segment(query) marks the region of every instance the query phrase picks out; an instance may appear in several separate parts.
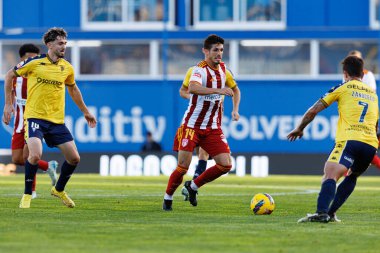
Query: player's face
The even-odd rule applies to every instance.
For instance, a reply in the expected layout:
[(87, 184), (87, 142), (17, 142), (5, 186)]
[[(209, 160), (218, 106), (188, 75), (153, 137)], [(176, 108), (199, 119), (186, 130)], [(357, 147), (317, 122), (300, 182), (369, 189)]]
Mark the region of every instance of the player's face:
[(65, 51), (67, 43), (67, 39), (64, 37), (62, 37), (58, 36), (55, 41), (49, 42), (50, 45), (48, 45), (49, 49), (55, 55), (59, 58), (63, 58), (65, 54)]
[(209, 62), (216, 66), (221, 63), (224, 49), (224, 45), (219, 43), (220, 44), (213, 44), (211, 48), (210, 49), (206, 49), (204, 50), (206, 58)]

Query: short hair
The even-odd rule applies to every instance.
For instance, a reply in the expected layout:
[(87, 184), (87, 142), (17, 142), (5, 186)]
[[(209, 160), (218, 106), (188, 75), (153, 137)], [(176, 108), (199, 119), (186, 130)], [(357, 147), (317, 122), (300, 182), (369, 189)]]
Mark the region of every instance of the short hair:
[(40, 48), (33, 44), (23, 44), (19, 49), (19, 55), (21, 58), (25, 56), (28, 53), (34, 53), (39, 54), (40, 52)]
[(50, 42), (54, 41), (59, 37), (67, 38), (67, 32), (62, 28), (52, 27), (54, 28), (50, 28), (43, 36), (43, 41), (45, 45)]
[(221, 37), (214, 34), (212, 34), (208, 36), (204, 41), (204, 43), (203, 48), (206, 49), (211, 49), (212, 45), (215, 44), (224, 44), (224, 39)]
[(349, 52), (348, 56), (358, 56), (356, 57), (362, 58), (362, 53), (358, 50), (353, 50)]
[(362, 77), (363, 75), (363, 69), (364, 63), (362, 59), (356, 56), (347, 56), (342, 62), (343, 67), (343, 71), (346, 71), (350, 77)]

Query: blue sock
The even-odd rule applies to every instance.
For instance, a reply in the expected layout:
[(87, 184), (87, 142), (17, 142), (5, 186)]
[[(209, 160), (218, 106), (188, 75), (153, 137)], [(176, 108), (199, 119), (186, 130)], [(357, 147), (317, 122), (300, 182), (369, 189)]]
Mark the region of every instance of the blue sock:
[(331, 202), (334, 198), (336, 190), (336, 181), (333, 179), (328, 179), (322, 183), (320, 192), (318, 197), (317, 204), (317, 213), (327, 213)]
[(75, 171), (76, 165), (71, 165), (65, 161), (62, 165), (60, 175), (55, 187), (57, 191), (63, 191), (66, 185), (74, 171)]
[(36, 164), (34, 165), (29, 163), (28, 160), (26, 160), (25, 165), (25, 185), (24, 194), (32, 194), (32, 187), (35, 175), (36, 175), (38, 168), (38, 164)]
[(195, 171), (193, 178), (193, 180), (197, 178), (199, 176), (206, 170), (207, 162), (208, 161), (203, 160), (199, 160), (198, 164)]
[(329, 210), (329, 215), (333, 215), (345, 202), (354, 190), (357, 180), (357, 176), (356, 176), (352, 174), (348, 176), (347, 176), (340, 184), (337, 189), (337, 191), (334, 199)]

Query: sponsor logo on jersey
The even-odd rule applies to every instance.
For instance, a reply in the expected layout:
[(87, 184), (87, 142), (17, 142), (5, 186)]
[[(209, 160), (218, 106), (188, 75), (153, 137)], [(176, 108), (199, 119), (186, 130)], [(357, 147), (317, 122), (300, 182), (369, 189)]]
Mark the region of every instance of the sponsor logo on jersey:
[(55, 80), (51, 80), (38, 77), (37, 79), (37, 83), (50, 84), (57, 85), (61, 85), (62, 83), (62, 82)]
[(201, 73), (197, 70), (195, 70), (192, 75), (193, 76), (199, 78), (203, 77), (202, 76)]
[(213, 94), (209, 95), (206, 95), (204, 96), (204, 100), (209, 101), (215, 101), (223, 99), (221, 98), (223, 97), (219, 94)]
[(24, 106), (26, 103), (26, 99), (18, 98), (16, 98), (16, 104)]

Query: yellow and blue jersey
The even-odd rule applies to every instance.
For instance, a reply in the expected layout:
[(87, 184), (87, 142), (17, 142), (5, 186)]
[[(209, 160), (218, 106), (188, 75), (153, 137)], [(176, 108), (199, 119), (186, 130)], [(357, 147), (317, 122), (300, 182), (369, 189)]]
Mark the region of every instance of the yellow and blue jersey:
[(338, 105), (339, 118), (337, 126), (336, 137), (336, 142), (352, 140), (360, 141), (368, 144), (376, 148), (378, 147), (378, 140), (376, 134), (376, 128), (379, 115), (378, 100), (377, 94), (366, 84), (357, 80), (352, 80), (334, 87), (321, 98), (321, 102), (328, 106), (336, 101)]
[(75, 85), (74, 74), (74, 70), (71, 64), (63, 58), (54, 63), (46, 53), (32, 58), (30, 58), (20, 63), (14, 67), (14, 71), (17, 76), (21, 76), (28, 79), (27, 92), (27, 99), (24, 117), (25, 119), (32, 118), (42, 119), (48, 121), (58, 124), (64, 124), (65, 102), (65, 85), (71, 86)]

